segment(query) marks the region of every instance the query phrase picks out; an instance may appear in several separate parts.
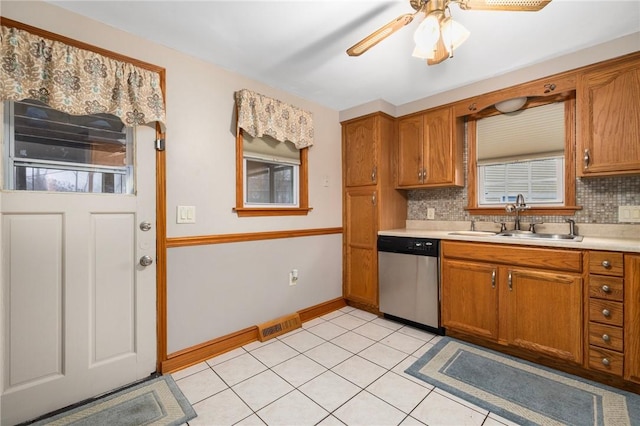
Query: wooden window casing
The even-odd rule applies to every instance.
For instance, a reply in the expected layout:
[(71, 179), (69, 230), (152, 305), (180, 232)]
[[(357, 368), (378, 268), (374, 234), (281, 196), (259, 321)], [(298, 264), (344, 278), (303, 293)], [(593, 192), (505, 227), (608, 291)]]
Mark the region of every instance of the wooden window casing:
[[(565, 136), (564, 159), (564, 206), (533, 207), (521, 213), (525, 215), (572, 215), (582, 208), (575, 205), (576, 201), (575, 188), (575, 140), (576, 134), (575, 125), (575, 96), (564, 99), (565, 107)], [(471, 117), (467, 124), (468, 160), (468, 210), (470, 214), (479, 215), (504, 215), (504, 207), (478, 207), (479, 198), (477, 181), (478, 177), (476, 136), (477, 132), (477, 119), (482, 117)], [(552, 96), (539, 102), (531, 102), (535, 106), (561, 100)]]
[(297, 216), (306, 215), (313, 209), (309, 206), (308, 195), (308, 148), (304, 148), (300, 149), (299, 181), (298, 207), (244, 207), (244, 159), (243, 136), (243, 130), (239, 128), (236, 140), (236, 205), (234, 210), (239, 217), (280, 216)]

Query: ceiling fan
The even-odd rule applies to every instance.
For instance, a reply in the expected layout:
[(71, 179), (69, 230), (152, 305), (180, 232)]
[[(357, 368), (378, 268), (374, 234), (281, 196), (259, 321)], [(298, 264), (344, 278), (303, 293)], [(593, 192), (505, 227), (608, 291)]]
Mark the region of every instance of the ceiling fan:
[(424, 19), (414, 33), (415, 48), (412, 55), (426, 60), (428, 65), (438, 64), (453, 55), (453, 50), (462, 44), (469, 35), (469, 31), (460, 24), (452, 20), (449, 9), (449, 3), (457, 3), (462, 10), (524, 11), (538, 11), (547, 5), (551, 0), (408, 0), (415, 12), (401, 15), (369, 35), (348, 49), (346, 53), (350, 56), (359, 56), (398, 30), (412, 22), (417, 14), (424, 14)]

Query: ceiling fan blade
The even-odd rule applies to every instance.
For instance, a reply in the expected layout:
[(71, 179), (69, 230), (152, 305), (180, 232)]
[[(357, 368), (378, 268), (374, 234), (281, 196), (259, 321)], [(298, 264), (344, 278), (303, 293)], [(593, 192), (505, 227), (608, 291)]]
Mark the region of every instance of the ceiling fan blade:
[(505, 11), (538, 11), (545, 7), (552, 0), (458, 0), (460, 8), (464, 10), (482, 10)]
[(444, 44), (442, 36), (439, 37), (434, 53), (433, 58), (427, 58), (427, 65), (436, 65), (440, 63), (449, 58), (449, 53), (446, 48)]
[(346, 53), (350, 56), (358, 56), (365, 52), (372, 47), (387, 37), (408, 24), (413, 20), (415, 14), (404, 14), (393, 20), (360, 41), (348, 49)]

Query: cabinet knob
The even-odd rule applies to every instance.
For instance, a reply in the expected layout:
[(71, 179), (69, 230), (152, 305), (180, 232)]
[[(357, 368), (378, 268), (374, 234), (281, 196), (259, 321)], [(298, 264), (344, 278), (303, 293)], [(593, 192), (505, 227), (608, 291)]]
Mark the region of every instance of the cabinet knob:
[(603, 334), (602, 336), (602, 340), (606, 342), (609, 342), (610, 340), (610, 336), (607, 334)]
[(602, 313), (605, 317), (609, 317), (610, 315), (610, 311), (608, 309), (604, 309), (603, 308)]
[(609, 286), (607, 285), (603, 285), (601, 288), (601, 290), (605, 293), (610, 293), (610, 291), (611, 291)]
[(605, 269), (609, 269), (611, 267), (611, 263), (607, 260), (603, 260), (601, 264)]
[(603, 365), (608, 366), (610, 365), (610, 361), (606, 358), (603, 358), (602, 361), (601, 361)]

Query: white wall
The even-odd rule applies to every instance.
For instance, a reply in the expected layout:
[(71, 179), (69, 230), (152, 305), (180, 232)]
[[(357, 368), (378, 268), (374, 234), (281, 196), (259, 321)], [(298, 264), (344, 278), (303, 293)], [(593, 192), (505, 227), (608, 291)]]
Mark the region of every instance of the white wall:
[[(180, 312), (180, 315), (171, 315), (168, 327), (169, 353), (209, 340), (213, 336), (222, 336), (340, 296), (342, 291), (334, 285), (342, 282), (341, 269), (332, 265), (341, 265), (342, 258), (340, 233), (319, 237), (305, 237), (288, 240), (284, 239), (170, 249), (168, 253), (168, 280), (171, 284), (168, 295), (169, 312)], [(298, 285), (289, 286), (288, 274), (291, 269), (299, 269)]]
[[(167, 217), (168, 237), (174, 237), (336, 227), (341, 226), (341, 133), (338, 112), (296, 97), (197, 59), (88, 19), (41, 1), (18, 2), (2, 0), (2, 16), (163, 67), (167, 78)], [(334, 235), (168, 249), (168, 304), (169, 352), (177, 351), (270, 319), (341, 296), (342, 292), (341, 235)], [(309, 203), (313, 210), (306, 216), (239, 218), (231, 211), (235, 204), (235, 151), (234, 92), (245, 87), (313, 112), (316, 144), (309, 150)], [(196, 206), (196, 224), (175, 224), (176, 205)], [(293, 288), (288, 286), (288, 272), (292, 267), (300, 269), (301, 283)], [(330, 183), (326, 188), (323, 184), (325, 176)]]

